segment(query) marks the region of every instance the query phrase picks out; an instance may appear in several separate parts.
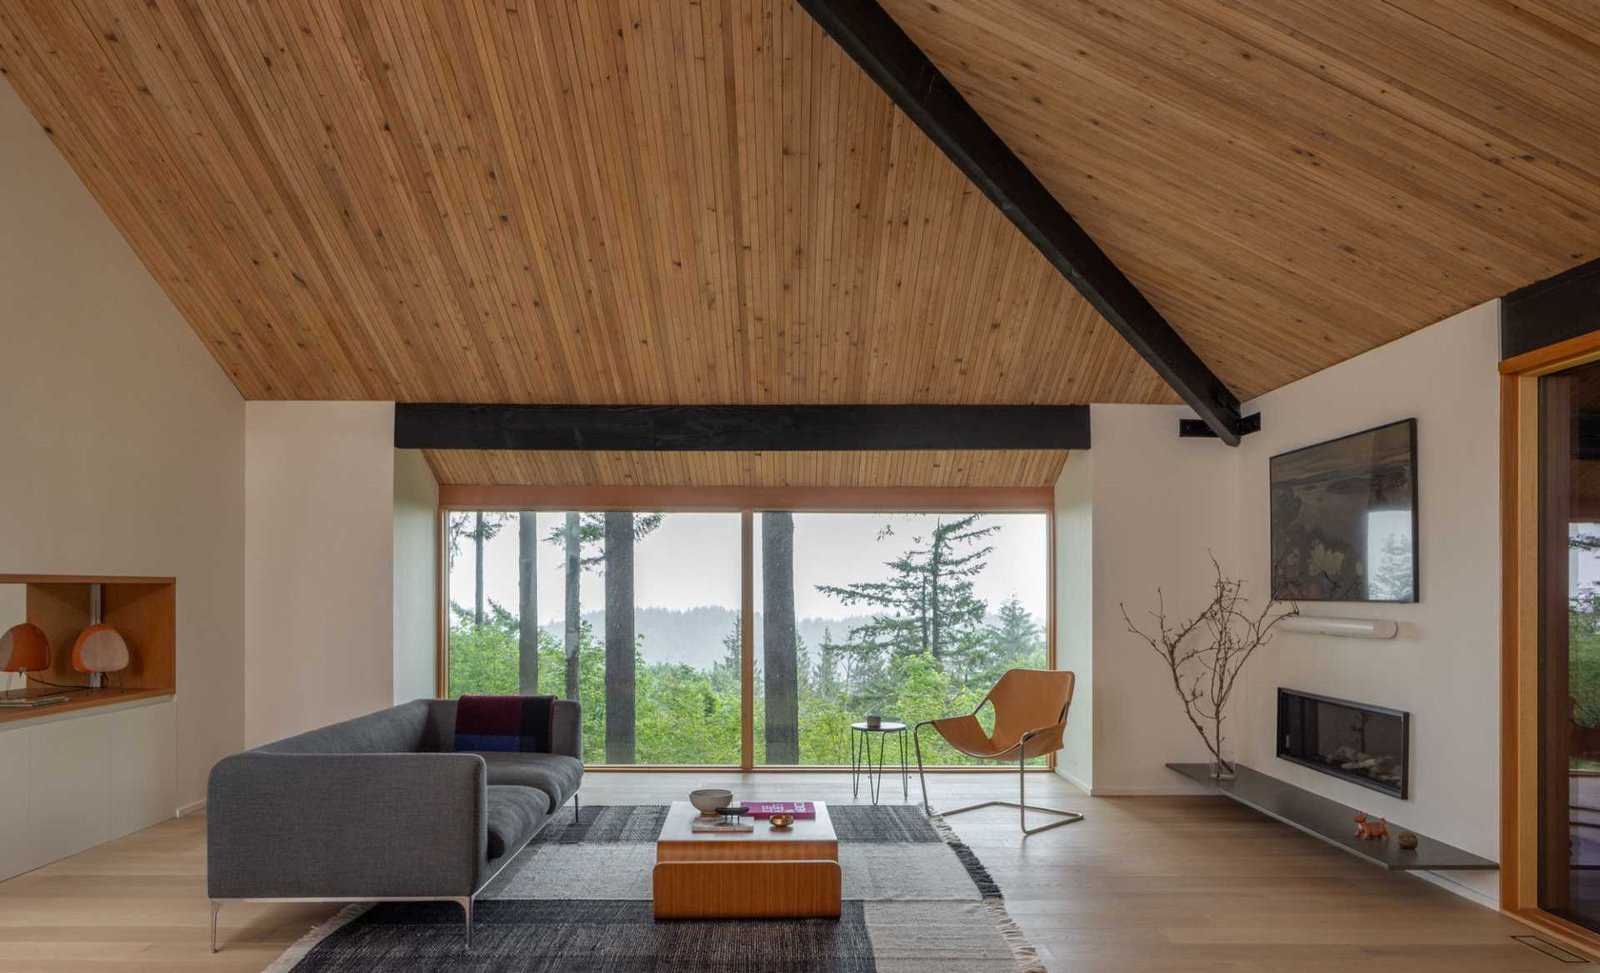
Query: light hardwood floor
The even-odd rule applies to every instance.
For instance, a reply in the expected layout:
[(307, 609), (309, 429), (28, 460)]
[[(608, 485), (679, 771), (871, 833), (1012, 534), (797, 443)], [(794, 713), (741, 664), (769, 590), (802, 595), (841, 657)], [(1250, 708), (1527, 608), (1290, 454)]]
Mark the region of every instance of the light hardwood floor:
[[(1052, 970), (1103, 973), (1343, 973), (1349, 971), (1537, 973), (1563, 965), (1510, 938), (1531, 932), (1525, 926), (1416, 878), (1389, 874), (1220, 798), (1087, 798), (1054, 776), (1032, 775), (1029, 798), (1084, 811), (1087, 820), (1023, 840), (1011, 809), (992, 808), (955, 817), (951, 822), (999, 881), (1011, 910)], [(259, 970), (335, 907), (236, 904), (222, 910), (222, 953), (208, 952), (203, 818), (195, 816), (166, 823), (0, 884), (0, 972)], [(741, 798), (851, 800), (848, 774), (590, 774), (581, 793), (585, 804), (652, 803), (679, 799), (700, 784), (732, 787)], [(934, 805), (948, 807), (1012, 793), (1015, 778), (964, 774), (929, 777)], [(886, 799), (900, 800), (898, 781), (886, 785)]]

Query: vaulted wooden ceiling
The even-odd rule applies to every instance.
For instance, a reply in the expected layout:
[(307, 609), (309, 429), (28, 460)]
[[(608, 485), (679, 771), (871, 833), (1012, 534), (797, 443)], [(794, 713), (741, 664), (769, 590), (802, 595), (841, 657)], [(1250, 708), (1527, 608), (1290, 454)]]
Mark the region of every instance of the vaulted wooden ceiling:
[(787, 1), (702, 3), (50, 2), (0, 5), (0, 54), (15, 86), (247, 397), (570, 403), (1061, 403), (1172, 400), (1159, 379), (799, 8)]
[(1195, 0), (1116, 2), (1002, 0), (884, 0), (887, 10), (1242, 400), (1250, 398), (1477, 304), (1600, 255), (1600, 7), (1590, 0)]
[[(229, 2), (0, 1), (0, 68), (247, 398), (334, 398), (547, 403), (835, 402), (1055, 403), (1175, 401), (1159, 379), (791, 0), (701, 2)], [(1600, 11), (1583, 0), (1205, 0), (1034, 3), (1025, 0), (888, 0), (884, 5), (1241, 399), (1261, 393), (1600, 252)]]

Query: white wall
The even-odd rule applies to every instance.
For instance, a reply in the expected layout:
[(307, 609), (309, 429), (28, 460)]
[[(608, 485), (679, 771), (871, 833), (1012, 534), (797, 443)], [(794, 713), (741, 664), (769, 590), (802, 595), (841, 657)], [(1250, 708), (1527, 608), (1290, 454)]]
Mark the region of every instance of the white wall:
[(176, 755), (174, 804), (187, 804), (203, 798), (207, 772), (217, 759), (239, 749), (243, 741), (244, 402), (8, 85), (0, 84), (0, 416), (0, 572), (172, 576), (177, 578), (177, 694), (172, 746)]
[[(1227, 573), (1245, 579), (1249, 597), (1265, 598), (1269, 569), (1268, 459), (1274, 454), (1408, 417), (1418, 419), (1421, 602), (1414, 605), (1305, 604), (1305, 613), (1399, 620), (1399, 639), (1376, 642), (1282, 633), (1250, 663), (1233, 704), (1232, 752), (1253, 768), (1383, 816), (1491, 859), (1498, 859), (1499, 662), (1498, 437), (1498, 302), (1490, 302), (1262, 397), (1243, 408), (1263, 415), (1263, 429), (1232, 450), (1213, 440), (1178, 440), (1175, 425), (1183, 409), (1151, 406), (1094, 406), (1092, 451), (1070, 457), (1057, 488), (1058, 571), (1058, 654), (1064, 665), (1091, 667), (1093, 743), (1071, 736), (1060, 768), (1099, 795), (1177, 792), (1189, 787), (1161, 766), (1166, 760), (1205, 760), (1206, 754), (1182, 714), (1162, 661), (1126, 631), (1118, 606), (1125, 602), (1136, 621), (1163, 587), (1169, 609), (1186, 615), (1205, 603), (1212, 574), (1205, 550), (1213, 550)], [(1403, 802), (1275, 758), (1273, 739), (1279, 685), (1401, 709), (1412, 713), (1412, 798)], [(1495, 904), (1496, 873), (1454, 873), (1434, 879), (1486, 904)], [(1078, 626), (1088, 610), (1093, 647), (1085, 663)], [(1092, 574), (1075, 580), (1087, 547)], [(1071, 550), (1065, 536), (1090, 536)]]
[[(1286, 633), (1250, 664), (1241, 708), (1249, 736), (1240, 758), (1247, 764), (1345, 803), (1369, 810), (1488, 858), (1498, 860), (1500, 631), (1498, 302), (1489, 302), (1246, 404), (1263, 415), (1263, 431), (1246, 437), (1240, 449), (1241, 550), (1248, 575), (1265, 578), (1269, 570), (1268, 459), (1274, 454), (1412, 416), (1417, 418), (1418, 451), (1420, 603), (1410, 605), (1306, 603), (1304, 614), (1398, 620), (1401, 634), (1394, 641), (1368, 641)], [(1401, 709), (1411, 712), (1411, 798), (1403, 802), (1275, 758), (1275, 693), (1279, 685)], [(1452, 877), (1493, 899), (1496, 873), (1456, 873)]]
[(249, 402), (246, 407), (245, 520), (246, 659), (245, 739), (252, 746), (391, 705), (395, 694), (394, 631), (394, 495), (393, 404), (363, 402)]
[[(1207, 760), (1207, 753), (1183, 715), (1161, 658), (1127, 629), (1122, 606), (1136, 623), (1147, 628), (1160, 590), (1170, 617), (1194, 613), (1210, 599), (1210, 552), (1229, 570), (1235, 570), (1237, 539), (1237, 453), (1212, 440), (1179, 439), (1178, 420), (1193, 414), (1182, 407), (1122, 405), (1091, 406), (1092, 450), (1071, 456), (1058, 489), (1058, 533), (1063, 519), (1082, 531), (1082, 479), (1089, 480), (1092, 576), (1087, 596), (1073, 579), (1067, 551), (1058, 552), (1065, 596), (1090, 604), (1093, 649), (1089, 677), (1092, 687), (1092, 780), (1079, 780), (1097, 795), (1192, 793), (1198, 787), (1164, 767), (1164, 762)], [(1058, 652), (1083, 636), (1072, 632), (1074, 605), (1064, 603), (1058, 615)], [(1080, 721), (1063, 762), (1069, 776), (1083, 758)], [(1075, 702), (1070, 724), (1082, 717), (1081, 701)]]
[(1056, 486), (1054, 532), (1057, 573), (1055, 588), (1056, 668), (1075, 672), (1074, 698), (1069, 713), (1063, 748), (1057, 759), (1057, 773), (1087, 792), (1094, 789), (1093, 733), (1094, 711), (1093, 656), (1094, 652), (1093, 493), (1094, 450), (1071, 453)]
[(437, 582), (439, 533), (437, 520), (438, 484), (420, 450), (395, 450), (394, 457), (393, 521), (393, 573), (394, 702), (436, 696), (437, 629)]

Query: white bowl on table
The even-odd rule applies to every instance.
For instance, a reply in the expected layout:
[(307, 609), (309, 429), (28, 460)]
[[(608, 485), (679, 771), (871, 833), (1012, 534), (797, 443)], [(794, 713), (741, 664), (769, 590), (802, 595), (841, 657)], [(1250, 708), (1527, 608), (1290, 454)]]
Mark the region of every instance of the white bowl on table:
[(729, 789), (712, 789), (698, 789), (691, 792), (690, 797), (690, 802), (703, 816), (710, 817), (715, 816), (715, 809), (732, 805), (732, 793)]

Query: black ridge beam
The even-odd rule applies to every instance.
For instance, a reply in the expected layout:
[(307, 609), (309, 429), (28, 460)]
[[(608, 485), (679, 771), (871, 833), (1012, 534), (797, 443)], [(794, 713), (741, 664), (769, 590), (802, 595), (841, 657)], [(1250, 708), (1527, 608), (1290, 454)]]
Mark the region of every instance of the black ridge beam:
[(397, 404), (394, 441), (397, 448), (448, 449), (680, 451), (1038, 450), (1081, 450), (1090, 446), (1089, 408), (1082, 405), (1048, 406), (840, 405), (752, 406), (733, 405), (631, 406), (430, 404)]
[(799, 0), (801, 5), (924, 132), (1015, 225), (1186, 402), (1224, 442), (1239, 444), (1239, 400), (1181, 337), (887, 13), (874, 0)]

